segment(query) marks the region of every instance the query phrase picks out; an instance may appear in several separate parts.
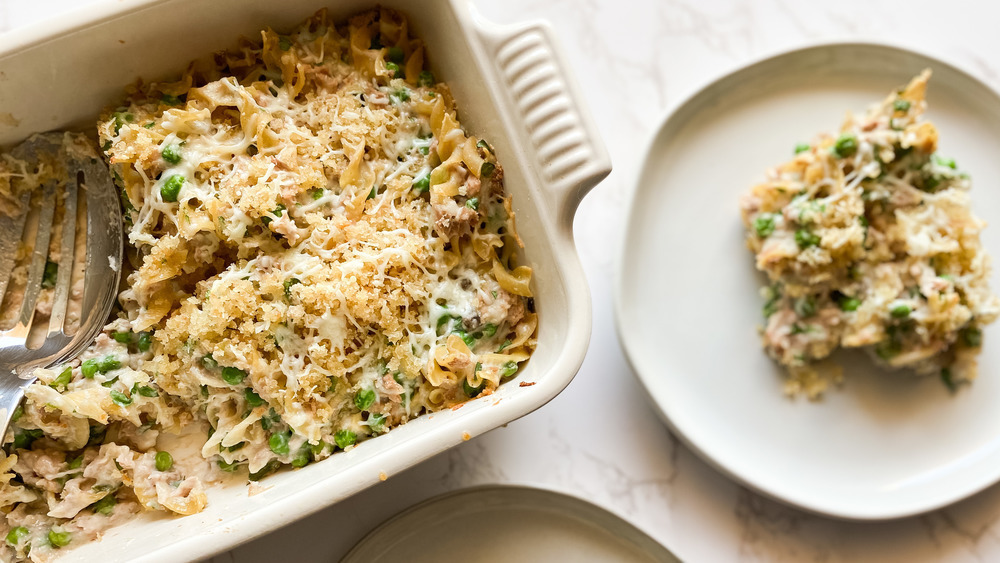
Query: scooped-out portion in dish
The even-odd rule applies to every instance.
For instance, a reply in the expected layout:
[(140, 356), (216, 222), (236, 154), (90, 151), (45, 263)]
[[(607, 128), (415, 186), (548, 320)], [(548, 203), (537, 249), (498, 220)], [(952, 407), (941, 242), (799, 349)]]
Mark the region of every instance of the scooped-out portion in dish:
[[(488, 143), (463, 131), (450, 90), (426, 69), (424, 48), (399, 12), (383, 9), (364, 12), (339, 25), (320, 12), (288, 35), (264, 30), (261, 39), (192, 64), (177, 82), (139, 83), (128, 90), (126, 102), (100, 116), (97, 141), (121, 190), (130, 266), (118, 310), (94, 345), (68, 364), (38, 371), (0, 453), (1, 560), (43, 560), (100, 535), (100, 531), (145, 509), (193, 515), (210, 503), (207, 484), (228, 472), (253, 482), (285, 466), (304, 467), (415, 418), (492, 392), (515, 375), (534, 349), (537, 321), (530, 289), (531, 268), (518, 264), (519, 240), (501, 166)], [(24, 170), (7, 154), (0, 181), (27, 182), (40, 171)]]
[(768, 172), (766, 180), (742, 196), (740, 203), (748, 248), (754, 253), (757, 269), (767, 274), (771, 284), (763, 288), (765, 322), (761, 340), (767, 354), (787, 369), (786, 391), (816, 397), (842, 376), (838, 367), (823, 361), (838, 348), (864, 348), (881, 367), (909, 369), (918, 374), (937, 374), (950, 389), (975, 379), (984, 326), (996, 320), (1000, 302), (987, 286), (991, 261), (979, 242), (984, 223), (970, 212), (970, 178), (958, 168), (954, 159), (937, 155), (938, 131), (924, 116), (930, 71), (926, 71), (857, 118), (849, 114), (838, 135), (820, 135), (813, 143), (796, 146), (794, 159)]

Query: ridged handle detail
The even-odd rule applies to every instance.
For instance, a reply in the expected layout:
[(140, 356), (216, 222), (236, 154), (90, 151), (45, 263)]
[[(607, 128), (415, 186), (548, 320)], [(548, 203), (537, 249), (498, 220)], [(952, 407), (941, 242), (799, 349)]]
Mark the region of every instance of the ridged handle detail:
[(550, 30), (546, 24), (538, 23), (491, 33), (484, 30), (482, 34), (488, 54), (494, 59), (499, 79), (507, 85), (515, 120), (520, 122), (532, 144), (532, 152), (543, 183), (556, 194), (559, 213), (568, 214), (570, 219), (582, 197), (611, 171), (611, 162), (594, 123), (586, 112), (582, 97), (575, 87), (567, 72), (568, 67), (552, 39)]

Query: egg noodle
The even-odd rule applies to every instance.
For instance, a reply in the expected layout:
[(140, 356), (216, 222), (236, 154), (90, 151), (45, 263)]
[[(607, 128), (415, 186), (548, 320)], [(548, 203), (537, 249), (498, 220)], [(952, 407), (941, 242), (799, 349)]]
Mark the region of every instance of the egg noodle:
[[(192, 515), (207, 506), (206, 486), (221, 470), (257, 480), (283, 466), (302, 467), (420, 416), (493, 392), (516, 373), (534, 348), (537, 322), (530, 286), (531, 268), (517, 263), (518, 238), (501, 168), (490, 145), (461, 129), (451, 92), (426, 69), (424, 47), (400, 14), (383, 8), (362, 13), (338, 26), (322, 11), (288, 35), (263, 30), (261, 40), (192, 64), (179, 81), (135, 85), (122, 106), (106, 111), (98, 123), (99, 143), (122, 194), (130, 263), (118, 313), (94, 345), (69, 364), (40, 370), (7, 436), (6, 455), (0, 455), (2, 558), (41, 560), (145, 509)], [(40, 171), (25, 171), (13, 181), (18, 163), (4, 156), (0, 194), (8, 197)], [(167, 436), (197, 427), (198, 455), (184, 457), (166, 448)]]

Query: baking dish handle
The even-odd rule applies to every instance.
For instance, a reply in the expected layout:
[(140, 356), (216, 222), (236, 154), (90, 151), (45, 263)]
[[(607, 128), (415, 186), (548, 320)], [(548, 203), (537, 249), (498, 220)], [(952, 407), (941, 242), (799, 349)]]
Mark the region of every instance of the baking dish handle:
[(586, 110), (581, 93), (570, 76), (566, 59), (560, 50), (547, 23), (535, 22), (510, 26), (499, 26), (484, 19), (473, 6), (468, 5), (468, 11), (475, 24), (478, 39), (485, 55), (495, 66), (497, 77), (504, 85), (514, 126), (524, 129), (533, 146), (526, 156), (531, 159), (562, 225), (568, 225), (571, 231), (573, 217), (582, 198), (611, 172), (611, 161), (594, 122)]

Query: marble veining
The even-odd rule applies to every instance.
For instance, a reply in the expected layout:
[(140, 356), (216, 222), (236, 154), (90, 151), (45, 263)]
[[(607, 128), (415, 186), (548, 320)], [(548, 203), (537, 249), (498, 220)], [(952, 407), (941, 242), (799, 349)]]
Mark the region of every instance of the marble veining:
[[(212, 563), (259, 563), (283, 560), (288, 544), (300, 547), (299, 562), (335, 561), (376, 524), (414, 503), (449, 490), (490, 483), (514, 483), (548, 487), (584, 497), (621, 515), (689, 561), (880, 561), (1000, 561), (1000, 486), (994, 486), (963, 502), (922, 516), (884, 523), (842, 522), (804, 513), (750, 492), (709, 467), (671, 436), (649, 405), (629, 369), (616, 339), (611, 301), (613, 273), (628, 195), (647, 142), (667, 110), (713, 79), (755, 59), (787, 49), (832, 40), (875, 40), (917, 49), (958, 65), (995, 87), (1000, 87), (1000, 64), (992, 60), (1000, 45), (995, 26), (1000, 7), (992, 3), (958, 0), (944, 4), (923, 0), (902, 4), (885, 0), (844, 0), (820, 3), (784, 0), (470, 0), (489, 18), (501, 24), (546, 19), (552, 24), (613, 159), (615, 171), (584, 200), (577, 215), (575, 234), (594, 299), (594, 326), (590, 353), (577, 378), (560, 396), (535, 413), (457, 447), (315, 515), (212, 559)], [(84, 8), (91, 0), (0, 0), (0, 31), (45, 19), (64, 10)]]

